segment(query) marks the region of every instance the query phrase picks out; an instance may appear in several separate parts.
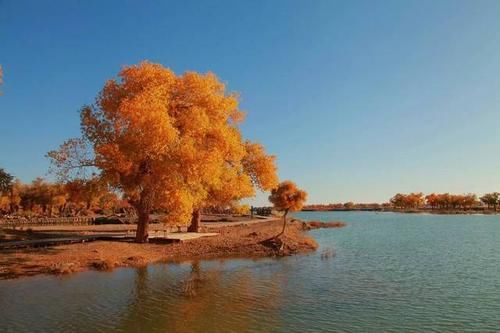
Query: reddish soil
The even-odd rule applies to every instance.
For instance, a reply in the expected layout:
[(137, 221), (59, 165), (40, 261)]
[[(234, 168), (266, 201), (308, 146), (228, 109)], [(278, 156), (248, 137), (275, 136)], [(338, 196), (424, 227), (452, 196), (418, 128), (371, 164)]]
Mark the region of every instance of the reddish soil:
[[(127, 241), (100, 241), (42, 248), (4, 251), (0, 252), (0, 279), (5, 279), (42, 274), (64, 274), (91, 269), (100, 270), (110, 270), (115, 267), (132, 266), (142, 266), (152, 262), (168, 262), (198, 259), (238, 257), (267, 257), (291, 255), (310, 252), (316, 250), (318, 245), (304, 230), (327, 226), (327, 224), (314, 222), (305, 223), (298, 221), (293, 221), (289, 223), (285, 234), (278, 239), (273, 239), (281, 230), (281, 221), (271, 221), (256, 224), (214, 228), (206, 231), (219, 232), (218, 236), (202, 238), (174, 244), (162, 244), (158, 243), (138, 244)], [(336, 222), (335, 227), (344, 226)]]

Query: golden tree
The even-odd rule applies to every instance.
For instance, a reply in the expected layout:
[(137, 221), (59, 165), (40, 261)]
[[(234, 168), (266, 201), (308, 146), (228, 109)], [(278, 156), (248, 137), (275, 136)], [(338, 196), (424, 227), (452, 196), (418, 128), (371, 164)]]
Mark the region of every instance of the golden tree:
[(3, 214), (10, 212), (10, 200), (8, 196), (0, 194), (0, 213)]
[(304, 191), (298, 188), (296, 184), (291, 181), (284, 181), (279, 184), (277, 188), (273, 189), (269, 197), (269, 201), (273, 204), (275, 209), (283, 212), (283, 230), (275, 237), (278, 237), (285, 233), (287, 214), (291, 211), (298, 211), (302, 208), (304, 204), (307, 199), (307, 193)]
[(184, 194), (189, 193), (189, 205), (192, 213), (189, 231), (198, 232), (200, 223), (202, 209), (209, 206), (221, 206), (254, 195), (256, 187), (263, 190), (271, 190), (278, 182), (274, 156), (267, 155), (262, 145), (243, 140), (238, 125), (243, 119), (243, 114), (238, 108), (238, 96), (234, 94), (226, 94), (224, 85), (212, 74), (202, 75), (189, 72), (177, 78), (176, 93), (172, 98), (172, 113), (175, 120), (175, 126), (179, 134), (178, 139), (182, 148), (172, 151), (172, 159), (182, 164), (180, 172), (184, 181), (176, 185), (177, 189), (182, 189)]
[(106, 185), (101, 178), (97, 177), (95, 175), (87, 179), (74, 179), (69, 181), (65, 184), (66, 190), (71, 200), (77, 203), (82, 203), (85, 210), (90, 210), (93, 206), (98, 205), (101, 197), (109, 193), (107, 190)]
[(84, 107), (81, 112), (82, 139), (69, 139), (59, 149), (48, 154), (59, 175), (66, 176), (83, 167), (95, 168), (100, 171), (100, 176), (105, 182), (122, 192), (138, 213), (137, 242), (147, 242), (149, 218), (152, 209), (160, 208), (166, 210), (170, 221), (184, 224), (191, 219), (195, 221), (194, 231), (198, 230), (200, 210), (207, 205), (243, 198), (254, 194), (254, 186), (268, 189), (276, 183), (276, 170), (273, 157), (243, 141), (238, 125), (244, 116), (238, 107), (238, 98), (236, 94), (227, 94), (224, 85), (211, 73), (203, 75), (191, 71), (179, 76), (161, 65), (144, 62), (138, 65), (126, 67), (120, 71), (118, 80), (108, 80), (93, 106)]
[(208, 196), (194, 206), (193, 214), (190, 226), (188, 230), (194, 232), (198, 232), (200, 221), (200, 212), (203, 207), (234, 206), (240, 199), (255, 195), (255, 188), (264, 191), (268, 191), (276, 187), (278, 183), (278, 179), (276, 171), (275, 158), (274, 156), (267, 155), (263, 146), (257, 143), (246, 141), (243, 146), (244, 149), (240, 159), (234, 159), (229, 163), (224, 163), (221, 165), (220, 174), (211, 184), (204, 184)]

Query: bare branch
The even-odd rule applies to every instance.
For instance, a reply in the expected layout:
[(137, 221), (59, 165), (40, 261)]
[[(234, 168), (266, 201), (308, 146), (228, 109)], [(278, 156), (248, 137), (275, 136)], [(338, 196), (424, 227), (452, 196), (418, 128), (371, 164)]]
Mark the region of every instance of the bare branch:
[(94, 157), (89, 142), (81, 138), (74, 138), (66, 141), (60, 146), (58, 150), (49, 151), (46, 156), (50, 159), (51, 165), (49, 169), (49, 173), (54, 174), (59, 180), (64, 181), (77, 178), (84, 179), (88, 178), (97, 173)]

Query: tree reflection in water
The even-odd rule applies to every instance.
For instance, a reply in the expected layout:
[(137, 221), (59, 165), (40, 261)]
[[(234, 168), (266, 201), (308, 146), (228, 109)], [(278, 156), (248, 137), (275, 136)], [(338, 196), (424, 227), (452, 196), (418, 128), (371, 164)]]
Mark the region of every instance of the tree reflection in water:
[(152, 331), (173, 332), (247, 332), (251, 331), (266, 332), (279, 331), (281, 326), (279, 311), (286, 276), (283, 271), (267, 273), (263, 283), (262, 275), (257, 276), (249, 269), (245, 268), (234, 270), (225, 269), (225, 261), (220, 261), (214, 266), (205, 269), (199, 261), (193, 261), (189, 270), (175, 273), (168, 269), (169, 265), (137, 269), (134, 291), (127, 309), (117, 329), (124, 332)]

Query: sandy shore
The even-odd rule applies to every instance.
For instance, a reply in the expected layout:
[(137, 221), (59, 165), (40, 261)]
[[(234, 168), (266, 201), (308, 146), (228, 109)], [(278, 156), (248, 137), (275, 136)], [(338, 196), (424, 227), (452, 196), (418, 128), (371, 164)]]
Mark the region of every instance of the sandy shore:
[(293, 222), (288, 225), (286, 233), (279, 239), (285, 243), (281, 249), (281, 243), (271, 240), (281, 229), (281, 220), (245, 225), (227, 226), (209, 230), (220, 234), (214, 237), (202, 238), (181, 243), (169, 244), (152, 243), (146, 244), (138, 244), (127, 241), (104, 241), (30, 249), (4, 251), (0, 252), (0, 279), (5, 279), (42, 274), (66, 274), (90, 269), (101, 270), (110, 270), (116, 267), (141, 266), (154, 262), (171, 262), (198, 259), (243, 257), (248, 258), (282, 256), (316, 251), (318, 244), (304, 231), (320, 227), (341, 227), (345, 224), (336, 222), (331, 224), (305, 223), (298, 221)]

